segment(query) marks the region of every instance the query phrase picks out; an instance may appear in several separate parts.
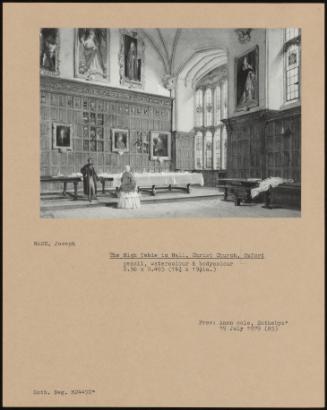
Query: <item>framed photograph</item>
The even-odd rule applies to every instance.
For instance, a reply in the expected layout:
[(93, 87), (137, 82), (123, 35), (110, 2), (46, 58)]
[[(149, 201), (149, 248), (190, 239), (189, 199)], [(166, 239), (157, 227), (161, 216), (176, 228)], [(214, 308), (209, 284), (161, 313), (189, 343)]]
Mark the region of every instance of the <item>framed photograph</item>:
[(142, 39), (137, 32), (130, 30), (120, 29), (120, 52), (119, 56), (120, 68), (120, 82), (122, 85), (126, 85), (132, 88), (142, 88), (144, 84), (144, 43)]
[(154, 160), (158, 159), (167, 160), (171, 159), (171, 134), (170, 132), (158, 131), (154, 131), (156, 132), (151, 132), (150, 141), (150, 159)]
[(53, 123), (53, 149), (57, 149), (72, 150), (72, 125), (61, 123)]
[(125, 152), (129, 152), (129, 131), (126, 129), (112, 129), (112, 151), (121, 153)]
[(259, 102), (259, 77), (258, 73), (259, 59), (259, 49), (257, 45), (256, 47), (248, 51), (235, 59), (236, 87), (236, 110), (247, 110), (253, 107), (258, 106)]
[(93, 28), (77, 28), (75, 31), (75, 58), (74, 63), (75, 73), (75, 77), (79, 78), (83, 78), (87, 80), (108, 80), (109, 62), (109, 29)]
[(40, 73), (44, 75), (57, 76), (59, 75), (59, 30), (56, 28), (42, 28), (40, 31)]

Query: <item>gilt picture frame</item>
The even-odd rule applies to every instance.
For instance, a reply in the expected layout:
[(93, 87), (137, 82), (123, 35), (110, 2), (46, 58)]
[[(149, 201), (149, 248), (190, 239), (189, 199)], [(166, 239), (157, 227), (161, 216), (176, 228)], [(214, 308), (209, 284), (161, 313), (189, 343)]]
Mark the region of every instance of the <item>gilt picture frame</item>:
[(112, 134), (112, 152), (116, 152), (121, 153), (129, 152), (129, 130), (127, 129), (120, 129), (116, 128), (118, 129), (113, 129), (111, 130)]
[(144, 88), (145, 44), (142, 38), (138, 32), (131, 29), (130, 30), (124, 29), (120, 29), (120, 48), (119, 55), (120, 77), (120, 84), (128, 87), (129, 88)]
[(259, 104), (259, 47), (256, 46), (248, 50), (239, 56), (235, 58), (235, 82), (236, 86), (235, 91), (235, 103), (236, 111), (248, 110), (253, 107), (257, 107)]
[(55, 121), (52, 125), (52, 145), (53, 149), (64, 150), (64, 151), (71, 150), (72, 150), (73, 146), (72, 141), (73, 137), (72, 136), (72, 125), (70, 124), (60, 123)]
[(152, 131), (150, 137), (150, 160), (171, 160), (171, 133), (164, 131)]

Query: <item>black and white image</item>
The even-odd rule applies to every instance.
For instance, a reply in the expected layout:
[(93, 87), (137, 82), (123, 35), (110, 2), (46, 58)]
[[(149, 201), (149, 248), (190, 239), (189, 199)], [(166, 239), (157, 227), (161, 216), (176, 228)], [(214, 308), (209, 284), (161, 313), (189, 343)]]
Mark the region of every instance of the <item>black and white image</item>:
[(76, 219), (175, 218), (301, 218), (301, 30), (296, 27), (266, 28), (130, 28), (92, 27), (50, 28), (40, 28), (40, 218)]

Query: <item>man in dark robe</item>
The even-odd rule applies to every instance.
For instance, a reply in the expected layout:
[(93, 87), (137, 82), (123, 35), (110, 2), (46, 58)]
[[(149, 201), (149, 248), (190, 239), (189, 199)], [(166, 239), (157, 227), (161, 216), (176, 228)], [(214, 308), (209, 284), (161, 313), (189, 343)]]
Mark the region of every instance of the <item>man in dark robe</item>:
[(98, 177), (94, 168), (93, 165), (91, 158), (88, 158), (88, 163), (81, 168), (80, 172), (81, 172), (83, 176), (83, 180), (84, 194), (88, 196), (88, 200), (91, 202), (93, 198), (97, 199), (96, 195), (97, 193), (97, 183)]

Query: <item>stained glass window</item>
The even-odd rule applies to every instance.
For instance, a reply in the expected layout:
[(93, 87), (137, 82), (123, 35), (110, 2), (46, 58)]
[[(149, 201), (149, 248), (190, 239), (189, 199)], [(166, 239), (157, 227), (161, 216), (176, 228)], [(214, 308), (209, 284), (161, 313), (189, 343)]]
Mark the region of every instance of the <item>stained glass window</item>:
[(285, 39), (287, 41), (288, 41), (297, 37), (300, 35), (300, 31), (299, 28), (286, 28)]
[(222, 118), (227, 118), (227, 107), (228, 95), (227, 80), (224, 80), (222, 84)]
[(222, 169), (226, 169), (227, 165), (227, 132), (226, 127), (223, 127), (222, 132), (221, 143), (222, 147), (221, 156), (221, 165)]
[(213, 123), (213, 111), (212, 94), (212, 90), (211, 88), (207, 88), (205, 92), (205, 125), (207, 126), (211, 126)]
[(214, 168), (217, 169), (221, 169), (221, 129), (220, 127), (216, 129), (214, 136)]
[(196, 112), (196, 126), (202, 126), (203, 124), (203, 93), (201, 89), (198, 89), (196, 93), (196, 108), (195, 106)]
[(202, 169), (203, 167), (203, 136), (201, 132), (199, 131), (198, 131), (195, 137), (195, 168), (198, 169)]
[(287, 101), (299, 99), (299, 87), (300, 83), (299, 78), (299, 45), (293, 44), (287, 48), (286, 55), (286, 97)]
[(227, 79), (221, 76), (216, 83), (203, 86), (195, 91), (195, 129), (198, 127), (194, 142), (195, 146), (194, 149), (195, 169), (226, 169), (226, 164), (227, 134), (222, 121), (228, 117), (228, 96)]
[(300, 97), (300, 30), (297, 28), (286, 28), (285, 31), (285, 43), (284, 47), (285, 57), (285, 69), (286, 101), (297, 101)]
[(216, 86), (215, 93), (215, 125), (219, 125), (221, 121), (221, 88), (220, 84)]
[(207, 131), (205, 135), (205, 168), (210, 169), (213, 167), (213, 162), (212, 164), (213, 156), (213, 142), (212, 133), (211, 131)]

